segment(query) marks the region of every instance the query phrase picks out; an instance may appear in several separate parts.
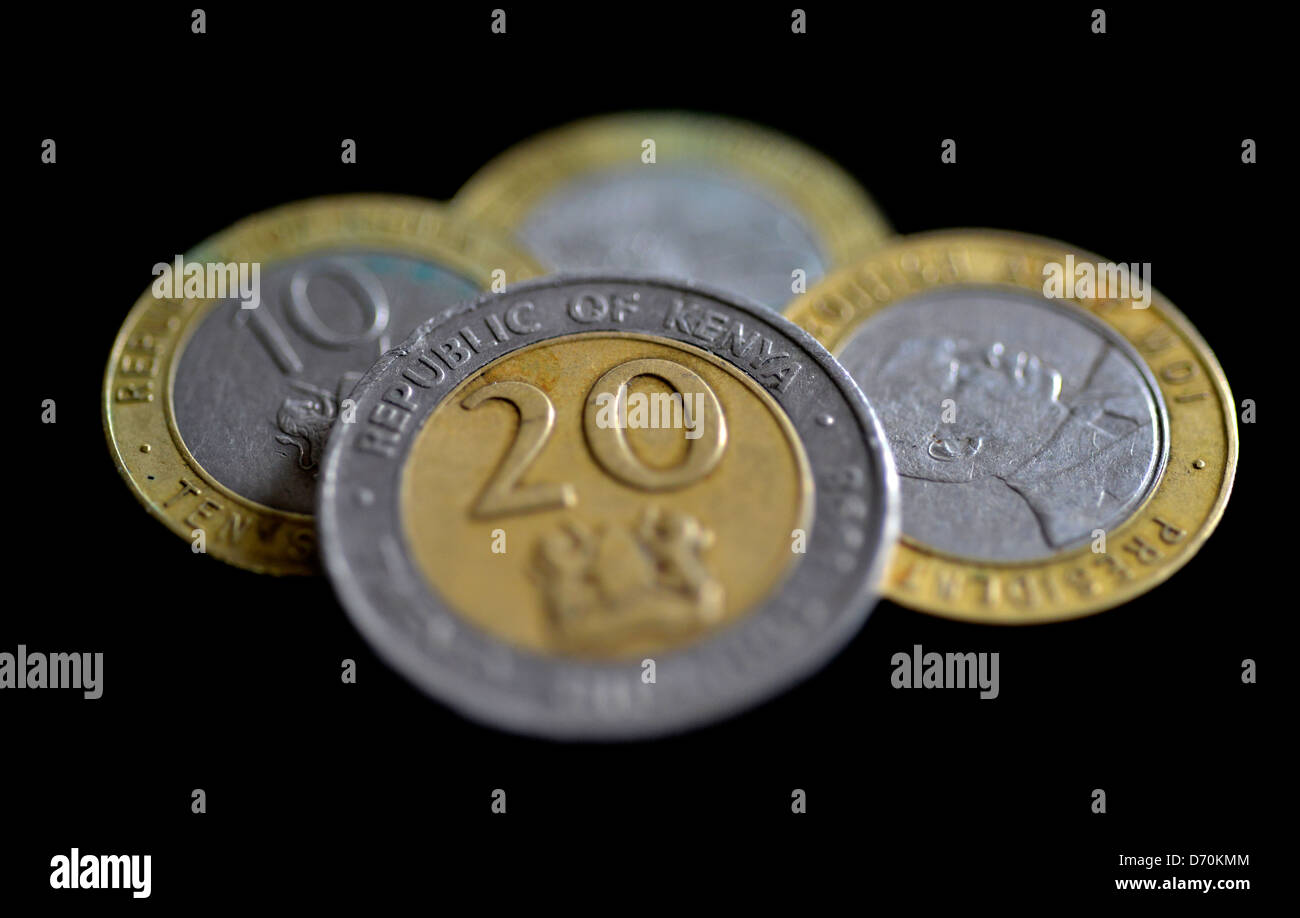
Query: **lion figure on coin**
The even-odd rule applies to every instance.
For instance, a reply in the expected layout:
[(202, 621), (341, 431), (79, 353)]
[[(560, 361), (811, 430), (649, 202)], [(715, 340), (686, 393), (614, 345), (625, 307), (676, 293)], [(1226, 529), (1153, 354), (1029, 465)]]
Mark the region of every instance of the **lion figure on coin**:
[(713, 543), (713, 534), (691, 515), (651, 506), (642, 511), (634, 525), (611, 524), (592, 529), (575, 520), (542, 537), (537, 544), (535, 570), (545, 597), (551, 628), (557, 642), (583, 652), (612, 649), (638, 639), (684, 636), (719, 621), (724, 612), (724, 587), (709, 573), (702, 556)]
[(318, 464), (330, 429), (337, 414), (337, 403), (334, 397), (325, 390), (305, 382), (295, 382), (294, 387), (295, 391), (286, 396), (277, 414), (276, 423), (281, 433), (275, 437), (278, 443), (298, 448), (298, 467), (308, 471)]

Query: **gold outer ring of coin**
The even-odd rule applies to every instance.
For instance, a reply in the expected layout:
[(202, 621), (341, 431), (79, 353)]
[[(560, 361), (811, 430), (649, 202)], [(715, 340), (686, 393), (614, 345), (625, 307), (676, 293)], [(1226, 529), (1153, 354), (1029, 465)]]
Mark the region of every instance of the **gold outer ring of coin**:
[[(207, 554), (254, 572), (292, 576), (318, 573), (313, 516), (275, 509), (237, 494), (210, 475), (189, 452), (178, 430), (172, 399), (175, 371), (190, 336), (219, 301), (155, 297), (151, 287), (135, 302), (115, 340), (105, 373), (102, 401), (104, 431), (117, 469), (146, 509), (179, 536), (190, 542), (196, 529), (231, 533), (230, 539), (205, 538)], [(508, 283), (537, 275), (541, 267), (502, 235), (453, 213), (446, 205), (413, 197), (360, 194), (306, 199), (249, 216), (185, 253), (185, 262), (270, 262), (343, 246), (367, 246), (435, 261), (488, 289), (493, 269), (504, 269)]]
[(452, 206), (473, 218), (514, 231), (537, 202), (558, 185), (580, 174), (625, 163), (641, 154), (643, 139), (654, 138), (657, 161), (715, 163), (719, 169), (746, 176), (792, 205), (817, 235), (832, 266), (850, 263), (893, 237), (893, 229), (860, 185), (827, 157), (776, 131), (732, 119), (691, 113), (650, 111), (624, 113), (585, 119), (542, 133), (507, 150), (476, 172), (452, 199)]
[[(1119, 526), (1106, 534), (1107, 552), (1093, 553), (1091, 542), (1041, 561), (1008, 563), (974, 559), (941, 552), (903, 535), (886, 575), (885, 596), (909, 608), (959, 620), (995, 624), (1041, 623), (1076, 618), (1117, 606), (1162, 583), (1192, 557), (1217, 525), (1230, 495), (1239, 451), (1233, 397), (1216, 358), (1188, 320), (1166, 298), (1153, 291), (1149, 308), (1134, 308), (1130, 299), (1073, 299), (1069, 302), (1120, 334), (1147, 364), (1166, 404), (1169, 448), (1167, 462), (1143, 503)], [(914, 294), (943, 287), (969, 284), (1006, 286), (1043, 295), (1043, 265), (1073, 255), (1077, 262), (1103, 260), (1064, 243), (1023, 234), (973, 229), (909, 235), (855, 265), (834, 273), (788, 306), (784, 313), (837, 355), (861, 322)]]

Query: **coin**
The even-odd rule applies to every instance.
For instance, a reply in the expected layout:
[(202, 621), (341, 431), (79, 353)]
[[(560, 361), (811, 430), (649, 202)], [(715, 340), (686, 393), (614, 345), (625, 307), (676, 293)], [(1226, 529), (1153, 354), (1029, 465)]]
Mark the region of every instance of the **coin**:
[(1062, 243), (1017, 234), (972, 230), (913, 235), (828, 278), (790, 305), (787, 314), (837, 355), (879, 412), (900, 474), (903, 536), (886, 578), (885, 595), (914, 609), (976, 622), (1025, 623), (1068, 619), (1107, 609), (1148, 591), (1188, 561), (1216, 526), (1231, 490), (1238, 452), (1232, 395), (1215, 357), (1185, 317), (1158, 293), (1107, 289), (1103, 298), (1071, 286), (1072, 298), (1050, 296), (1046, 281), (1065, 265), (1107, 263)]
[(103, 388), (104, 427), (116, 465), (140, 501), (171, 529), (214, 557), (254, 571), (301, 575), (318, 570), (313, 522), (314, 492), (324, 440), (337, 416), (351, 417), (347, 397), (364, 370), (384, 351), (426, 318), (489, 287), (494, 274), (504, 283), (537, 273), (536, 263), (506, 240), (431, 202), (393, 196), (357, 195), (311, 199), (253, 215), (200, 244), (180, 259), (210, 277), (204, 266), (247, 266), (245, 274), (260, 281), (260, 303), (252, 297), (186, 296), (177, 272), (175, 288), (159, 287), (165, 274), (134, 305), (113, 346)]
[(505, 152), (478, 172), (452, 201), (462, 211), (510, 230), (545, 262), (559, 270), (611, 269), (690, 279), (727, 288), (779, 310), (791, 298), (798, 270), (807, 284), (878, 246), (893, 231), (857, 183), (825, 157), (778, 133), (727, 118), (647, 111), (584, 120), (534, 137)]
[(431, 320), (372, 367), (355, 391), (358, 423), (339, 427), (327, 448), (318, 506), (325, 568), (353, 622), (386, 660), (426, 691), (473, 718), (507, 729), (559, 738), (640, 737), (693, 726), (753, 704), (810, 672), (848, 640), (865, 619), (896, 528), (896, 482), (877, 420), (850, 378), (811, 337), (766, 308), (691, 284), (595, 274), (532, 281), (480, 299), (442, 322)]

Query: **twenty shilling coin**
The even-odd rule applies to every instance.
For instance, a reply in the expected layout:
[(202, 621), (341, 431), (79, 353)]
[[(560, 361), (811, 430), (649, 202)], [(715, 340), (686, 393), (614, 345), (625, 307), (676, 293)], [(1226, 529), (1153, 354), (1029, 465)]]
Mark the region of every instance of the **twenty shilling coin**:
[(356, 388), (356, 423), (339, 426), (327, 448), (318, 506), (324, 564), (341, 600), (361, 632), (388, 662), (427, 692), (473, 718), (507, 729), (558, 738), (641, 737), (696, 725), (756, 703), (814, 670), (854, 634), (867, 616), (896, 528), (896, 480), (877, 420), (843, 369), (811, 337), (772, 311), (699, 286), (657, 280), (595, 275), (528, 282), (477, 300), (443, 321), (431, 320), (372, 367)]
[(882, 419), (900, 474), (903, 536), (886, 578), (885, 595), (914, 609), (981, 623), (1030, 623), (1068, 619), (1112, 607), (1153, 588), (1189, 560), (1215, 527), (1231, 492), (1238, 447), (1233, 401), (1221, 368), (1190, 322), (1133, 271), (1123, 271), (1065, 244), (1018, 234), (974, 230), (912, 235), (823, 281), (788, 307), (787, 314), (835, 353), (860, 385)]
[(716, 285), (780, 310), (791, 298), (797, 271), (808, 285), (838, 265), (850, 263), (880, 245), (893, 232), (861, 187), (826, 157), (781, 134), (741, 122), (698, 114), (646, 112), (621, 114), (585, 120), (541, 134), (510, 149), (480, 170), (456, 196), (452, 204), (463, 212), (509, 230), (547, 264), (558, 270), (611, 270), (680, 278)]
[(326, 437), (337, 416), (349, 417), (351, 388), (375, 359), (420, 322), (489, 287), (536, 274), (536, 264), (498, 234), (467, 223), (438, 203), (379, 194), (315, 198), (251, 216), (155, 270), (157, 281), (137, 300), (113, 346), (103, 387), (104, 427), (117, 468), (146, 508), (176, 533), (216, 558), (258, 572), (305, 575), (318, 569), (313, 519), (314, 489)]

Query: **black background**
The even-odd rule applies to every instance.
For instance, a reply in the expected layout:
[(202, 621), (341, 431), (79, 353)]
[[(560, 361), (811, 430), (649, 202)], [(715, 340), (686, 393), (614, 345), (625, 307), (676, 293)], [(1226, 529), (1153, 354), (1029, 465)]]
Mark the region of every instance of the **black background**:
[[(105, 696), (91, 703), (75, 692), (5, 692), (0, 698), (0, 879), (5, 897), (47, 896), (65, 908), (247, 901), (256, 888), (280, 901), (421, 892), (432, 907), (457, 886), (492, 897), (513, 891), (515, 870), (544, 863), (546, 883), (518, 888), (544, 902), (583, 900), (600, 877), (615, 881), (614, 907), (662, 907), (681, 878), (726, 899), (789, 890), (802, 897), (846, 883), (861, 901), (952, 892), (994, 904), (1030, 888), (1043, 903), (1153, 901), (1183, 905), (1194, 893), (1115, 893), (1113, 878), (1169, 874), (1116, 868), (1117, 854), (1249, 853), (1249, 870), (1178, 870), (1183, 877), (1250, 877), (1254, 893), (1211, 893), (1240, 908), (1260, 898), (1274, 853), (1267, 841), (1287, 802), (1280, 797), (1281, 688), (1290, 681), (1279, 624), (1294, 608), (1278, 569), (1295, 504), (1275, 470), (1284, 457), (1280, 376), (1292, 327), (1278, 242), (1290, 216), (1282, 194), (1280, 24), (1250, 8), (1212, 15), (1107, 6), (1108, 35), (1091, 34), (1091, 5), (847, 9), (848, 4), (808, 4), (808, 35), (790, 34), (790, 5), (645, 3), (589, 7), (507, 4), (508, 34), (490, 34), (491, 3), (446, 10), (373, 4), (270, 11), (209, 3), (207, 35), (190, 34), (190, 5), (81, 13), (50, 7), (9, 19), (9, 45), (34, 57), (12, 73), (6, 165), (11, 211), (10, 425), (6, 443), (8, 597), (0, 624), (0, 650), (103, 651)], [(446, 199), (489, 157), (537, 131), (588, 114), (636, 108), (683, 108), (741, 116), (786, 132), (833, 157), (861, 181), (901, 233), (957, 226), (1001, 227), (1065, 240), (1116, 261), (1152, 262), (1154, 284), (1193, 320), (1220, 359), (1237, 400), (1256, 399), (1261, 422), (1243, 426), (1235, 492), (1216, 534), (1173, 580), (1122, 608), (1072, 623), (1019, 629), (958, 625), (881, 602), (860, 635), (824, 672), (761, 708), (704, 730), (650, 743), (572, 746), (518, 738), (468, 723), (410, 687), (375, 658), (320, 580), (260, 578), (199, 555), (147, 516), (117, 476), (104, 443), (99, 404), (104, 365), (118, 326), (160, 262), (250, 213), (296, 199), (343, 191), (386, 191)], [(889, 687), (890, 656), (919, 642), (928, 650), (1000, 651), (1002, 696), (981, 703), (974, 692), (898, 692)], [(153, 899), (133, 904), (127, 893), (51, 892), (49, 858), (76, 845), (84, 852), (153, 854)], [(809, 814), (791, 815), (790, 791), (807, 790)], [(958, 164), (940, 164), (940, 141), (957, 139)], [(358, 684), (340, 683), (341, 659), (358, 660)], [(190, 790), (207, 790), (208, 814), (190, 814)], [(358, 140), (358, 164), (340, 163), (342, 138)], [(509, 814), (492, 816), (489, 793), (507, 790)], [(1258, 661), (1260, 684), (1241, 684), (1244, 657)], [(57, 165), (39, 163), (43, 138), (57, 139)], [(1242, 138), (1258, 141), (1259, 163), (1241, 164)], [(39, 423), (43, 398), (58, 402), (57, 425)], [(1091, 814), (1091, 790), (1107, 790), (1108, 814)]]

